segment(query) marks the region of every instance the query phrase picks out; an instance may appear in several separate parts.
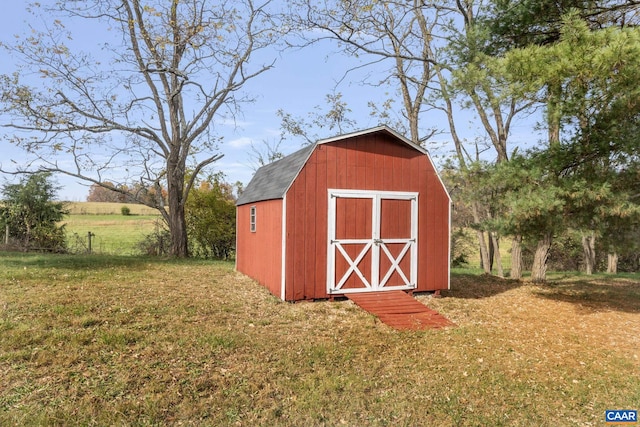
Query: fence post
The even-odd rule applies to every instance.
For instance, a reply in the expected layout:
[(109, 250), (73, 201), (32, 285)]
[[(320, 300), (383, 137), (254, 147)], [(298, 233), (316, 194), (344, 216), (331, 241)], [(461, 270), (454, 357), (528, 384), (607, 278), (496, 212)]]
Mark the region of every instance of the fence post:
[(90, 231), (89, 231), (87, 235), (88, 239), (88, 253), (91, 254), (92, 252), (92, 237), (93, 237), (96, 235)]
[(9, 241), (9, 224), (6, 224), (5, 229), (5, 245), (7, 245), (8, 247)]

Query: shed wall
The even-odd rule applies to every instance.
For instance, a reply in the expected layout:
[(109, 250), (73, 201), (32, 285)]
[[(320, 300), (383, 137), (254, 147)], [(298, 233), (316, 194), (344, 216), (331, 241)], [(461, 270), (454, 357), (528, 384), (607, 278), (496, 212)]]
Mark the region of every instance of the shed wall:
[[(283, 200), (275, 199), (242, 205), (237, 207), (237, 234), (236, 257), (236, 269), (249, 276), (268, 288), (277, 297), (281, 298), (282, 242), (282, 230)], [(252, 206), (256, 206), (256, 232), (250, 232), (250, 210)]]
[(419, 192), (418, 239), (418, 291), (446, 289), (449, 283), (449, 199), (429, 158), (386, 134), (369, 134), (339, 141), (318, 145), (288, 191), (286, 207), (286, 255), (285, 272), (287, 284), (285, 294), (285, 300), (298, 300), (330, 297), (326, 291), (328, 189), (344, 189)]

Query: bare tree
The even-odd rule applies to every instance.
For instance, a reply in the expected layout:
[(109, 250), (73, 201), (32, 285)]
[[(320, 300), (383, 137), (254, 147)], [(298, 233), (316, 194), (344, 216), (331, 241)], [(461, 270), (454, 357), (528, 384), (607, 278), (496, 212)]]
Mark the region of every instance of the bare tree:
[[(492, 67), (489, 56), (482, 55), (476, 32), (476, 15), (480, 5), (472, 0), (464, 1), (441, 0), (433, 2), (425, 2), (421, 0), (373, 2), (364, 0), (323, 2), (319, 4), (310, 0), (298, 0), (298, 27), (308, 31), (308, 45), (326, 38), (336, 41), (349, 54), (363, 59), (363, 67), (384, 62), (389, 64), (386, 73), (376, 85), (386, 83), (396, 88), (402, 101), (401, 108), (411, 139), (421, 145), (438, 133), (445, 131), (449, 133), (460, 169), (465, 170), (469, 162), (476, 161), (480, 151), (475, 138), (470, 142), (463, 139), (458, 132), (460, 106), (471, 109), (480, 120), (486, 139), (495, 151), (497, 161), (508, 161), (507, 141), (513, 118), (531, 105), (510, 96), (506, 86), (500, 79), (500, 70)], [(497, 233), (489, 233), (489, 241), (493, 250), (488, 249), (484, 231), (478, 229), (478, 238), (483, 266), (488, 274), (491, 268), (490, 251), (496, 255), (500, 272), (499, 241)], [(476, 223), (481, 223), (488, 219), (486, 213), (490, 211), (477, 200), (472, 208)], [(427, 118), (436, 123), (434, 111), (446, 116), (446, 129), (423, 125)], [(374, 105), (375, 113), (382, 118), (387, 118), (391, 102), (386, 102), (382, 109)], [(469, 153), (469, 144), (475, 147), (475, 157)]]
[(264, 139), (258, 144), (252, 142), (250, 146), (250, 157), (252, 161), (251, 167), (255, 171), (261, 167), (285, 157), (281, 150), (282, 138), (276, 140), (268, 140)]
[(324, 137), (327, 137), (327, 131), (331, 131), (331, 135), (346, 133), (355, 129), (356, 122), (349, 117), (352, 111), (348, 106), (346, 102), (342, 100), (342, 93), (330, 93), (325, 95), (326, 107), (317, 104), (312, 112), (308, 112), (307, 117), (297, 116), (283, 110), (278, 110), (277, 113), (281, 120), (281, 130), (280, 143), (289, 136), (300, 137), (305, 139), (304, 144), (312, 144)]
[[(407, 127), (408, 133), (414, 142), (422, 144), (436, 133), (434, 127), (420, 126), (420, 118), (425, 109), (424, 98), (429, 84), (434, 78), (430, 45), (433, 41), (433, 30), (440, 18), (438, 11), (423, 4), (421, 0), (401, 1), (388, 1), (375, 3), (365, 0), (357, 0), (346, 2), (334, 1), (320, 3), (309, 0), (297, 0), (297, 13), (291, 17), (294, 21), (294, 26), (301, 30), (302, 38), (310, 45), (324, 39), (336, 40), (346, 53), (355, 57), (364, 58), (365, 63), (356, 68), (361, 68), (384, 62), (388, 63), (387, 70), (380, 79), (369, 83), (377, 87), (387, 84), (398, 90), (402, 101), (401, 112), (404, 119), (400, 127)], [(383, 119), (387, 119), (390, 102), (382, 106), (371, 105), (374, 114)]]
[[(273, 67), (273, 62), (255, 63), (252, 59), (258, 51), (272, 46), (278, 36), (278, 27), (269, 12), (270, 0), (225, 0), (214, 2), (203, 0), (88, 0), (44, 3), (54, 5), (47, 9), (35, 4), (34, 9), (45, 24), (43, 29), (32, 28), (30, 34), (2, 47), (17, 64), (16, 74), (2, 76), (0, 81), (3, 112), (10, 117), (9, 128), (11, 141), (28, 152), (31, 160), (12, 172), (29, 172), (35, 169), (62, 173), (118, 191), (125, 188), (109, 182), (137, 182), (138, 187), (153, 188), (159, 196), (153, 201), (139, 200), (161, 211), (169, 227), (171, 236), (171, 255), (181, 257), (188, 255), (184, 208), (187, 197), (199, 173), (222, 157), (217, 148), (220, 139), (215, 130), (214, 119), (238, 114), (241, 103), (252, 100), (240, 92), (245, 83)], [(86, 51), (87, 40), (79, 40), (72, 30), (90, 24), (97, 45), (91, 47), (100, 57)], [(163, 187), (167, 190), (168, 207), (161, 196)]]
[[(440, 7), (451, 12), (460, 18), (461, 26), (452, 21), (443, 28), (443, 33), (449, 42), (443, 55), (434, 55), (437, 59), (434, 65), (441, 91), (436, 92), (439, 99), (432, 99), (428, 102), (446, 114), (460, 169), (466, 172), (468, 161), (479, 161), (479, 150), (476, 142), (475, 158), (469, 155), (456, 129), (455, 111), (453, 107), (452, 99), (461, 99), (464, 107), (469, 108), (476, 114), (484, 130), (489, 147), (493, 147), (496, 162), (509, 161), (508, 142), (512, 122), (516, 116), (530, 109), (533, 103), (529, 100), (512, 92), (504, 79), (501, 62), (483, 52), (483, 36), (478, 31), (476, 17), (481, 9), (483, 3), (472, 0), (451, 2), (444, 1)], [(483, 270), (490, 274), (494, 259), (499, 276), (503, 276), (498, 232), (488, 230), (490, 248), (486, 246), (485, 233), (482, 229), (476, 229), (478, 238)], [(512, 266), (511, 277), (520, 280), (522, 273), (522, 255), (521, 248), (522, 236), (514, 235), (512, 241), (511, 262)], [(492, 219), (491, 209), (480, 199), (470, 201), (476, 224)]]

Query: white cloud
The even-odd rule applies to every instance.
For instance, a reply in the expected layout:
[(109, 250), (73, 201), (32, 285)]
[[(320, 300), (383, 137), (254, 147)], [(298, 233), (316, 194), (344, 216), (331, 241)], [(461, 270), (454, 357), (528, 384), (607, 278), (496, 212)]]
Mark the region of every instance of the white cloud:
[(214, 121), (217, 125), (233, 127), (234, 128), (245, 128), (254, 124), (250, 121), (244, 121), (229, 117), (219, 117)]
[(233, 148), (243, 148), (251, 145), (253, 141), (253, 139), (248, 137), (242, 137), (230, 141), (226, 144)]

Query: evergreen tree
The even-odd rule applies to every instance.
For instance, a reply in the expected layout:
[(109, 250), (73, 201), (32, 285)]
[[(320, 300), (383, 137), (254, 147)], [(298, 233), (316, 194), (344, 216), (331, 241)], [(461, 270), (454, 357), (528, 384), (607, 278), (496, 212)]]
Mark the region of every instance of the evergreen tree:
[[(545, 281), (546, 262), (553, 237), (571, 227), (582, 233), (586, 270), (593, 271), (595, 260), (593, 239), (611, 227), (606, 223), (621, 224), (620, 218), (632, 218), (638, 204), (629, 191), (613, 186), (622, 174), (629, 175), (638, 159), (638, 126), (640, 122), (640, 93), (636, 82), (640, 67), (640, 29), (612, 27), (599, 30), (592, 30), (577, 12), (564, 17), (559, 39), (551, 45), (532, 44), (520, 49), (513, 49), (504, 55), (504, 68), (513, 90), (544, 106), (549, 135), (549, 142), (525, 155), (518, 170), (509, 172), (516, 189), (506, 199), (506, 221), (512, 221), (511, 229), (522, 228), (525, 234), (530, 226), (539, 235), (532, 275), (534, 280)], [(628, 190), (637, 186), (637, 181), (628, 186)]]

